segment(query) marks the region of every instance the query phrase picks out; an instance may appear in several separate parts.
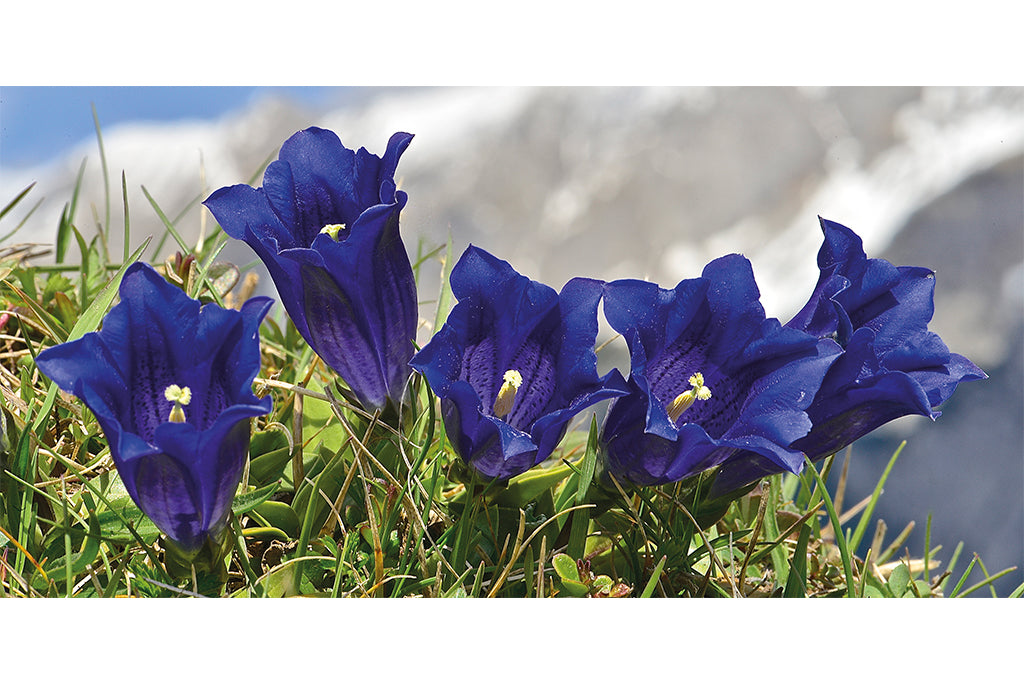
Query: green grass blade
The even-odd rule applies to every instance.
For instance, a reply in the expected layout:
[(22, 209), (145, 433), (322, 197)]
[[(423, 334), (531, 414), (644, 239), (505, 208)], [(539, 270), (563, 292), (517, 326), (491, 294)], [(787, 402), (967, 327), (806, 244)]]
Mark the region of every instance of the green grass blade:
[(0, 220), (15, 207), (32, 189), (37, 183), (34, 181), (30, 184), (16, 196), (2, 209), (0, 209)]
[(454, 263), (452, 248), (452, 239), (449, 232), (441, 275), (441, 288), (438, 296), (435, 319), (433, 328), (435, 332), (439, 330), (447, 319), (452, 303), (453, 296), (449, 280)]
[[(779, 528), (776, 512), (782, 501), (780, 476), (776, 475), (768, 479), (769, 508), (764, 518), (764, 524), (766, 535), (772, 539), (778, 539), (781, 533)], [(780, 585), (788, 585), (788, 576), (790, 568), (785, 549), (779, 544), (771, 549), (771, 561), (775, 572), (776, 582)]]
[(122, 193), (124, 217), (123, 252), (122, 262), (128, 262), (129, 258), (130, 240), (130, 229), (129, 206), (126, 183), (126, 176), (122, 170)]
[[(168, 218), (148, 191), (145, 186), (140, 186), (144, 194), (169, 234), (174, 238), (182, 254), (187, 254), (191, 251), (174, 225)], [(157, 258), (158, 254), (154, 254), (154, 258)]]
[(978, 560), (978, 556), (975, 554), (965, 571), (948, 597), (952, 598), (956, 597)]
[(1016, 569), (1015, 567), (1010, 567), (997, 573), (987, 577), (982, 581), (970, 587), (957, 597), (962, 598), (979, 589), (989, 585), (992, 590), (992, 596), (995, 597), (994, 587), (990, 586), (994, 581), (1008, 574)]
[[(584, 505), (587, 501), (587, 493), (596, 469), (598, 441), (598, 427), (596, 415), (592, 418), (586, 450), (581, 467), (575, 501), (575, 505)], [(587, 507), (573, 511), (567, 554), (575, 559), (582, 559), (589, 529), (591, 508)]]
[[(103, 225), (105, 230), (109, 226), (110, 218), (110, 189), (108, 169), (101, 129), (95, 105), (96, 104), (92, 104), (92, 114), (98, 142), (101, 164), (104, 187), (105, 207), (104, 221)], [(108, 260), (110, 255), (106, 255)]]
[(823, 480), (811, 461), (805, 455), (805, 461), (807, 468), (811, 473), (816, 481), (825, 504), (833, 530), (833, 534), (841, 555), (846, 581), (847, 597), (855, 597), (855, 587), (849, 546), (846, 542), (834, 505)]
[(668, 556), (663, 555), (655, 567), (650, 578), (644, 588), (639, 598), (650, 598), (653, 594), (665, 565)]
[[(0, 221), (31, 191), (36, 184), (36, 182), (34, 181), (30, 184), (10, 201), (3, 209), (0, 209)], [(7, 239), (10, 235), (3, 237), (0, 241), (1, 242)]]
[(802, 524), (797, 544), (793, 554), (791, 563), (783, 594), (783, 598), (793, 598), (806, 597), (807, 548), (810, 536), (810, 527), (806, 524)]
[(939, 590), (944, 592), (951, 576), (957, 564), (965, 543), (961, 541), (954, 550), (953, 554), (950, 560), (947, 568), (948, 574), (939, 585)]
[(70, 236), (69, 231), (74, 221), (80, 189), (86, 165), (87, 159), (83, 159), (76, 178), (71, 200), (66, 206), (62, 213), (55, 242), (55, 257), (56, 263), (61, 264), (65, 258)]
[(0, 243), (5, 242), (19, 232), (43, 202), (43, 197), (32, 206), (26, 214), (14, 229), (2, 237), (0, 237)]
[(191, 297), (197, 297), (205, 284), (208, 290), (218, 305), (224, 308), (224, 302), (222, 297), (215, 286), (209, 281), (208, 277), (215, 260), (222, 250), (227, 246), (227, 241), (220, 243), (217, 247), (211, 254), (205, 265), (202, 267), (197, 276), (196, 291), (188, 293)]
[(337, 551), (335, 569), (335, 579), (331, 594), (331, 598), (337, 598), (340, 590), (341, 580), (343, 575), (342, 568), (347, 558), (352, 541), (357, 535), (350, 533), (345, 535), (344, 542), (342, 546)]
[(65, 553), (64, 557), (65, 581), (65, 597), (71, 598), (74, 583), (72, 569), (72, 546), (70, 530), (70, 526), (68, 522), (69, 515), (67, 494), (65, 489), (62, 496), (62, 504), (64, 531), (64, 547)]
[(924, 556), (923, 579), (926, 583), (930, 583), (929, 572), (929, 566), (931, 559), (931, 525), (932, 517), (930, 513), (929, 513), (926, 520), (925, 539)]
[(881, 477), (876, 485), (869, 503), (862, 514), (857, 526), (851, 538), (850, 547), (855, 549), (859, 547), (861, 541), (870, 523), (875, 507), (883, 489), (885, 483), (897, 459), (901, 453), (907, 442), (903, 441), (892, 455)]

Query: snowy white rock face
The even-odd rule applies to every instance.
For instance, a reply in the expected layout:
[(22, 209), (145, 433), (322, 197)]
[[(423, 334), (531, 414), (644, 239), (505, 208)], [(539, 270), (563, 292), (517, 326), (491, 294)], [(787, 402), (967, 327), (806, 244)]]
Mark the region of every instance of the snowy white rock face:
[[(803, 303), (815, 283), (819, 215), (845, 224), (862, 235), (868, 255), (937, 270), (936, 312), (932, 327), (952, 349), (979, 363), (993, 378), (961, 387), (938, 422), (905, 417), (857, 445), (847, 500), (866, 496), (899, 439), (913, 434), (881, 502), (890, 530), (912, 518), (919, 523), (912, 540), (923, 550), (924, 515), (933, 512), (933, 542), (979, 552), (989, 568), (1024, 564), (1024, 461), (1021, 456), (1021, 368), (1024, 310), (1024, 89), (924, 88), (390, 88), (361, 91), (339, 110), (309, 111), (279, 99), (259, 101), (247, 110), (213, 120), (164, 125), (121, 125), (103, 131), (110, 181), (111, 249), (120, 250), (121, 170), (125, 170), (134, 241), (163, 229), (141, 186), (153, 197), (189, 241), (213, 228), (213, 220), (197, 202), (220, 186), (262, 178), (261, 166), (290, 134), (311, 124), (333, 129), (347, 145), (382, 152), (391, 133), (401, 130), (416, 134), (396, 177), (411, 197), (402, 217), (406, 245), (414, 252), (443, 244), (450, 233), (457, 253), (471, 242), (513, 263), (520, 272), (558, 287), (574, 276), (648, 278), (666, 286), (699, 274), (707, 260), (736, 251), (751, 259), (767, 313), (785, 320)], [(0, 170), (0, 204), (35, 180), (37, 187), (5, 223), (15, 225), (34, 198), (47, 198), (16, 239), (50, 243), (83, 157), (89, 156), (76, 223), (87, 232), (107, 211), (96, 141), (85, 141), (64, 157), (42, 168)], [(255, 259), (241, 243), (224, 250), (223, 257), (242, 265)], [(421, 277), (422, 299), (434, 299), (437, 268)], [(273, 294), (266, 277), (262, 293)]]

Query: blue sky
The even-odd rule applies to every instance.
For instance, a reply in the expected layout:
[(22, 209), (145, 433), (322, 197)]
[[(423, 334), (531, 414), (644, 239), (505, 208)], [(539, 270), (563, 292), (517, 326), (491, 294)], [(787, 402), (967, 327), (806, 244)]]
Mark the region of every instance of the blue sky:
[(209, 86), (200, 87), (74, 86), (15, 87), (1, 86), (0, 91), (0, 167), (24, 167), (47, 161), (78, 142), (96, 137), (91, 107), (94, 103), (102, 129), (124, 121), (171, 121), (183, 119), (213, 119), (227, 112), (243, 108), (255, 99), (274, 93), (284, 93), (304, 105), (317, 108), (339, 103), (349, 89), (305, 87)]

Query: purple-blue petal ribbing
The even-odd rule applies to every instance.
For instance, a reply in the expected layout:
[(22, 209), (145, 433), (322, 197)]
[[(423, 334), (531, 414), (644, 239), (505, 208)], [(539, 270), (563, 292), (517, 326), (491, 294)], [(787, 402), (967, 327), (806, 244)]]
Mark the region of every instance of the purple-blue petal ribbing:
[[(390, 401), (399, 405), (408, 378), (418, 317), (416, 289), (412, 268), (399, 231), (399, 214), (409, 198), (396, 188), (394, 177), (399, 159), (414, 136), (406, 133), (394, 133), (382, 158), (362, 148), (355, 152), (345, 147), (333, 132), (311, 127), (295, 134), (283, 144), (278, 160), (268, 166), (260, 189), (239, 185), (221, 188), (204, 202), (229, 236), (245, 241), (265, 263), (291, 319), (307, 343), (347, 383), (365, 409), (381, 409)], [(327, 225), (343, 225), (336, 238), (321, 232)]]
[[(76, 395), (93, 411), (106, 435), (118, 472), (130, 496), (164, 533), (186, 551), (198, 550), (209, 536), (218, 536), (224, 528), (248, 452), (250, 418), (270, 412), (271, 398), (257, 399), (250, 388), (260, 366), (259, 325), (273, 301), (262, 296), (248, 300), (239, 311), (222, 309), (214, 304), (202, 305), (168, 282), (147, 264), (135, 263), (126, 270), (119, 289), (120, 301), (106, 316), (101, 330), (40, 352), (36, 364), (63, 390)], [(171, 383), (191, 389), (191, 402), (183, 407), (186, 422), (168, 422), (172, 405), (163, 394)]]
[[(602, 291), (602, 282), (575, 277), (558, 293), (517, 273), (509, 264), (471, 245), (454, 267), (449, 282), (458, 301), (444, 326), (413, 359), (410, 365), (424, 376), (440, 400), (447, 433), (460, 457), (486, 478), (506, 479), (524, 472), (547, 458), (560, 441), (570, 420), (584, 409), (604, 399), (625, 393), (625, 383), (617, 370), (598, 378), (594, 345), (597, 333), (597, 309)], [(495, 416), (493, 408), (507, 370), (517, 370), (523, 377), (510, 412), (504, 417)]]
[[(844, 351), (829, 370), (807, 413), (813, 425), (810, 432), (792, 444), (812, 460), (820, 460), (893, 419), (914, 413), (934, 419), (940, 415), (938, 407), (950, 397), (960, 382), (986, 378), (986, 374), (966, 358), (950, 352), (939, 336), (927, 330), (934, 311), (934, 272), (922, 267), (897, 267), (882, 259), (867, 259), (860, 237), (840, 223), (819, 219), (825, 239), (818, 255), (819, 279), (807, 303), (786, 326), (825, 339), (836, 339)], [(763, 467), (744, 458), (721, 465), (713, 490), (722, 494), (780, 470)]]
[[(811, 424), (805, 411), (839, 349), (832, 342), (820, 343), (811, 335), (782, 327), (776, 319), (766, 319), (749, 262), (737, 254), (711, 261), (700, 278), (682, 281), (672, 290), (661, 289), (654, 283), (631, 280), (614, 281), (605, 285), (604, 310), (611, 327), (623, 335), (631, 352), (630, 394), (612, 402), (602, 430), (605, 470), (623, 484), (656, 485), (679, 481), (743, 453), (785, 469), (797, 471), (803, 456), (789, 444), (809, 431)], [(699, 371), (712, 394), (709, 400), (697, 401), (673, 422), (667, 408), (678, 395), (690, 389), (690, 377)]]

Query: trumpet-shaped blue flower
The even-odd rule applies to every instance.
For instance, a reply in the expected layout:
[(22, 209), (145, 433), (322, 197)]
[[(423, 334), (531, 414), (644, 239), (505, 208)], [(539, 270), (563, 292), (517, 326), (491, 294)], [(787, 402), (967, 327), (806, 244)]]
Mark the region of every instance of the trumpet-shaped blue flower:
[(138, 262), (128, 268), (119, 287), (120, 301), (105, 317), (101, 330), (40, 352), (36, 365), (61, 388), (82, 400), (95, 415), (106, 436), (117, 469), (129, 495), (158, 528), (187, 553), (199, 550), (209, 536), (215, 540), (224, 528), (248, 452), (250, 432), (249, 418), (270, 412), (271, 398), (256, 399), (250, 386), (260, 367), (259, 324), (273, 302), (264, 296), (250, 299), (238, 310), (225, 310), (214, 304), (202, 305), (168, 282), (149, 266)]
[[(934, 310), (934, 272), (922, 267), (898, 267), (882, 259), (867, 259), (860, 237), (840, 223), (819, 219), (825, 238), (818, 255), (819, 279), (809, 301), (786, 326), (824, 339), (833, 338), (845, 349), (825, 377), (821, 387), (807, 411), (814, 428), (792, 445), (813, 460), (824, 458), (893, 419), (914, 413), (934, 419), (941, 414), (936, 408), (949, 398), (960, 382), (986, 378), (986, 374), (965, 357), (950, 352), (939, 336), (927, 329)], [(761, 463), (738, 460), (721, 467), (714, 488), (722, 492), (781, 470), (760, 467)]]
[(471, 245), (453, 268), (450, 279), (452, 290), (458, 301), (444, 326), (413, 359), (410, 365), (425, 376), (434, 392), (441, 398), (442, 412), (448, 435), (461, 458), (487, 478), (506, 479), (524, 472), (547, 458), (563, 436), (569, 421), (579, 412), (603, 399), (625, 393), (625, 382), (616, 369), (599, 378), (594, 344), (597, 333), (597, 308), (602, 292), (602, 282), (581, 278), (570, 280), (559, 293), (518, 273), (507, 263)]
[(701, 277), (680, 282), (672, 291), (648, 282), (625, 279), (605, 285), (604, 311), (609, 324), (624, 336), (631, 354), (630, 394), (612, 402), (602, 430), (606, 470), (619, 481), (639, 485), (658, 485), (682, 480), (742, 453), (794, 472), (802, 464), (802, 454), (789, 444), (808, 433), (812, 423), (805, 413), (839, 347), (800, 331), (783, 327), (776, 319), (766, 319), (748, 260), (736, 254), (715, 260), (706, 266)]
[(245, 241), (265, 263), (285, 307), (299, 332), (323, 361), (347, 383), (363, 406), (370, 409), (383, 408), (389, 399), (398, 404), (411, 371), (407, 364), (413, 353), (418, 313), (414, 276), (399, 230), (399, 215), (408, 195), (396, 189), (394, 176), (399, 159), (413, 137), (406, 133), (394, 133), (382, 158), (363, 149), (349, 151), (333, 132), (313, 127), (295, 134), (283, 144), (278, 160), (268, 166), (260, 189), (241, 184), (219, 189), (204, 202), (228, 235)]

